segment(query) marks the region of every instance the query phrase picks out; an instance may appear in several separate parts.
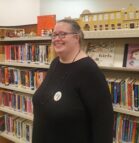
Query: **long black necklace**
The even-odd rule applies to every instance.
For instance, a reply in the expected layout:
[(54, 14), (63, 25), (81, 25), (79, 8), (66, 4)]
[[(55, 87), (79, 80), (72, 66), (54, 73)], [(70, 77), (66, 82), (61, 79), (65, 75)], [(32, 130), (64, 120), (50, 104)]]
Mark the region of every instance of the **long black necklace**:
[[(62, 97), (62, 91), (58, 90), (57, 92), (55, 89), (54, 98), (53, 96), (54, 101), (59, 101)], [(60, 87), (58, 88), (61, 89), (62, 89), (63, 86), (67, 80), (71, 73), (72, 72), (67, 71), (66, 72), (63, 78), (63, 81)], [(80, 53), (81, 49), (79, 49), (79, 50), (73, 59), (71, 63), (75, 62), (76, 59)], [(71, 69), (71, 71), (72, 71), (72, 70)], [(56, 88), (57, 88), (57, 87), (56, 86)]]

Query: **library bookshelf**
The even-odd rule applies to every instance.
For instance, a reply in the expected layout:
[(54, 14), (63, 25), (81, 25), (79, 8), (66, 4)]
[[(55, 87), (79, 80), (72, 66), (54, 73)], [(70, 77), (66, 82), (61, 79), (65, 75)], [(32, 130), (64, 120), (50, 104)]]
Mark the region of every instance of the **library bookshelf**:
[[(110, 90), (112, 96), (114, 115), (114, 143), (125, 142), (123, 143), (132, 142), (138, 142), (138, 138), (139, 130), (138, 132), (139, 122), (139, 93), (135, 94), (137, 90), (135, 92), (135, 86), (137, 86), (139, 91), (139, 66), (133, 67), (124, 66), (123, 64), (125, 55), (126, 44), (134, 44), (139, 45), (139, 29), (121, 29), (117, 30), (113, 30), (89, 31), (84, 31), (85, 37), (86, 52), (94, 58), (103, 72), (107, 79)], [(134, 128), (134, 132), (129, 129), (129, 126)], [(135, 128), (131, 125), (135, 125), (138, 127), (136, 128)], [(113, 53), (110, 51), (114, 51)], [(109, 61), (105, 61), (105, 59), (107, 60)], [(101, 61), (100, 63), (97, 61)], [(123, 90), (123, 86), (124, 84), (124, 88)], [(99, 50), (96, 49), (98, 48)], [(107, 51), (105, 50), (108, 49)]]
[[(50, 49), (48, 48), (51, 44), (51, 38), (49, 37), (41, 37), (37, 36), (39, 37), (27, 37), (9, 38), (7, 37), (3, 39), (0, 39), (0, 46), (1, 50), (0, 57), (0, 71), (1, 75), (0, 80), (0, 91), (5, 93), (11, 94), (11, 98), (14, 99), (14, 93), (16, 98), (17, 99), (19, 98), (19, 104), (18, 102), (17, 104), (18, 100), (14, 100), (16, 102), (14, 106), (13, 105), (9, 99), (8, 97), (8, 100), (3, 98), (3, 102), (0, 106), (0, 110), (1, 114), (8, 114), (7, 120), (9, 117), (11, 120), (16, 117), (15, 122), (19, 120), (18, 124), (21, 120), (25, 121), (24, 125), (25, 127), (28, 125), (32, 128), (33, 115), (32, 110), (32, 97), (36, 90), (39, 86), (46, 75), (45, 73), (49, 67), (51, 60), (52, 56), (47, 54), (52, 54)], [(7, 143), (12, 143), (10, 142), (18, 143), (22, 143), (31, 142), (31, 139), (27, 140), (25, 137), (20, 137), (23, 135), (18, 135), (5, 130), (5, 131), (0, 133), (0, 142), (3, 141), (2, 138), (8, 139), (4, 142)], [(14, 74), (10, 75), (15, 77), (13, 78), (20, 80), (19, 84), (15, 83), (18, 81), (11, 82), (11, 80), (6, 83), (6, 76), (10, 76), (5, 72), (8, 70), (9, 75), (11, 70)], [(31, 56), (34, 52), (35, 48), (40, 50), (38, 51), (43, 53), (39, 54), (41, 53), (34, 53), (39, 55), (34, 59), (35, 55)], [(36, 79), (36, 75), (38, 75), (42, 77), (41, 81), (38, 80), (40, 79)], [(6, 55), (6, 48), (8, 49), (8, 53), (12, 54), (10, 55)], [(21, 58), (19, 54), (23, 54), (23, 53), (26, 53)], [(22, 80), (26, 80), (24, 84), (23, 85)], [(23, 107), (24, 108), (28, 109), (25, 111), (23, 111)], [(18, 50), (22, 48), (22, 53)], [(23, 99), (27, 99), (25, 101), (24, 100), (25, 104), (24, 106)], [(32, 72), (33, 74), (33, 82), (32, 79)], [(28, 51), (27, 47), (31, 49)], [(5, 94), (4, 96), (8, 96), (9, 95)], [(25, 73), (25, 79), (23, 78)], [(28, 84), (26, 82), (30, 81)], [(2, 94), (0, 95), (2, 99)], [(22, 109), (17, 109), (18, 107)], [(4, 79), (1, 78), (4, 76)], [(4, 74), (2, 73), (4, 70)], [(31, 137), (31, 133), (30, 135), (30, 139)], [(32, 53), (30, 53), (31, 50)], [(40, 58), (41, 55), (41, 60)], [(13, 79), (12, 77), (10, 78)], [(32, 129), (31, 129), (30, 134)]]
[[(124, 67), (122, 66), (124, 53), (125, 44), (130, 42), (131, 43), (136, 43), (138, 44), (139, 33), (139, 29), (132, 29), (128, 30), (120, 29), (120, 30), (90, 31), (84, 31), (85, 39), (85, 51), (87, 48), (87, 46), (89, 42), (94, 44), (95, 43), (99, 43), (99, 41), (106, 43), (110, 40), (115, 43), (115, 47), (114, 60), (112, 65), (100, 65), (100, 67), (104, 73), (106, 77), (110, 75), (114, 78), (114, 77), (123, 78), (131, 77), (137, 79), (139, 79), (138, 75), (139, 73), (139, 68), (132, 68)], [(29, 43), (41, 43), (50, 44), (52, 38), (48, 37), (23, 37), (21, 38), (10, 38), (0, 39), (0, 45), (15, 44), (15, 45)], [(0, 61), (0, 66), (8, 66), (21, 69), (19, 68), (44, 69), (49, 69), (49, 63), (41, 64), (43, 63), (22, 62), (24, 63), (13, 61), (7, 61), (3, 60), (5, 61)], [(114, 104), (114, 112), (129, 116), (132, 116), (138, 119), (139, 119), (139, 111), (136, 111), (132, 109), (129, 109), (125, 106), (121, 106), (117, 104)], [(0, 109), (3, 113), (8, 113), (8, 114), (17, 116), (24, 119), (32, 121), (33, 120), (33, 116), (32, 114), (24, 113), (19, 112), (9, 108), (10, 107), (1, 106)], [(3, 89), (13, 91), (21, 92), (21, 93), (33, 95), (36, 89), (23, 88), (15, 86), (9, 85), (0, 84), (0, 89)], [(2, 132), (0, 135), (1, 136), (16, 143), (25, 143), (25, 141), (5, 132)], [(114, 140), (114, 142), (119, 142), (115, 140)]]

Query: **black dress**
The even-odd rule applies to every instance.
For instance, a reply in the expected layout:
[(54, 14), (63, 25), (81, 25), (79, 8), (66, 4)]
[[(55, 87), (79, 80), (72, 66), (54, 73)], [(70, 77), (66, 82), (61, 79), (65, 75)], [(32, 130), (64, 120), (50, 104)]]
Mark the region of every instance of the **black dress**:
[(58, 58), (53, 61), (46, 77), (42, 84), (36, 92), (33, 97), (34, 114), (32, 143), (112, 143), (112, 136), (113, 116), (113, 112), (110, 94), (108, 88), (106, 81), (103, 74), (94, 62), (89, 56), (72, 63), (66, 64), (61, 63)]

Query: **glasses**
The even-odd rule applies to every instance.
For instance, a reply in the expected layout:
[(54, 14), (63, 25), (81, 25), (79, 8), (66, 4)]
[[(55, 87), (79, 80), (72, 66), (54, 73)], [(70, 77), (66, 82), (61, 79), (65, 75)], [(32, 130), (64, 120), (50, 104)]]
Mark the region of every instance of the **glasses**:
[(62, 33), (53, 33), (51, 37), (53, 38), (51, 39), (55, 39), (57, 37), (61, 39), (65, 38), (66, 36), (71, 34), (72, 35), (76, 35), (77, 33), (64, 32), (60, 32)]

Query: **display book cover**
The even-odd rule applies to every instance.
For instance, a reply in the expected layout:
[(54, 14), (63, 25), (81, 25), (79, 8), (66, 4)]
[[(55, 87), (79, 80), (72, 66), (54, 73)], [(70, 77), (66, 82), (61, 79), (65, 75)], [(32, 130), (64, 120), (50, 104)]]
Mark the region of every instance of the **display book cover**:
[(134, 68), (139, 68), (139, 44), (125, 44), (124, 57), (123, 63), (123, 67), (127, 67), (131, 68), (136, 67)]
[(100, 66), (113, 66), (115, 53), (115, 42), (113, 41), (105, 41), (101, 40), (103, 41), (95, 41), (94, 44), (91, 40), (87, 45), (86, 53)]

